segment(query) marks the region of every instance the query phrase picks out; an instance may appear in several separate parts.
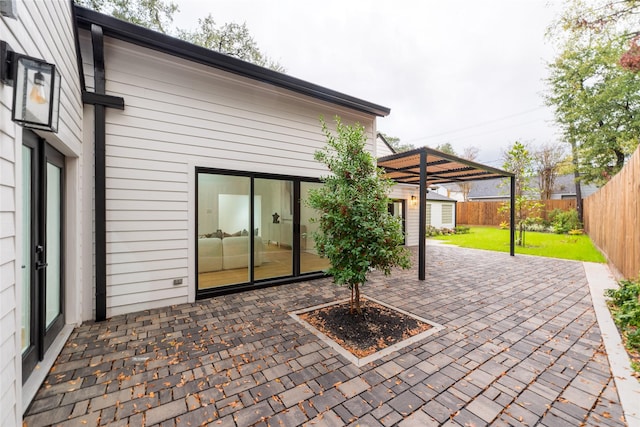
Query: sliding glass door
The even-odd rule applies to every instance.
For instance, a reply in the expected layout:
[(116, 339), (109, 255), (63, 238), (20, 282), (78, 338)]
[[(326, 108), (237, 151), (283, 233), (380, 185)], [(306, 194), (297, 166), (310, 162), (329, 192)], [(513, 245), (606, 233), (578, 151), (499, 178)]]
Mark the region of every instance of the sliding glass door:
[(290, 280), (304, 274), (321, 273), (329, 264), (315, 252), (312, 234), (315, 227), (311, 219), (316, 212), (306, 206), (305, 200), (309, 189), (320, 184), (305, 182), (295, 178), (220, 171), (197, 168), (197, 290), (200, 295), (214, 292), (231, 287), (252, 285), (258, 282)]

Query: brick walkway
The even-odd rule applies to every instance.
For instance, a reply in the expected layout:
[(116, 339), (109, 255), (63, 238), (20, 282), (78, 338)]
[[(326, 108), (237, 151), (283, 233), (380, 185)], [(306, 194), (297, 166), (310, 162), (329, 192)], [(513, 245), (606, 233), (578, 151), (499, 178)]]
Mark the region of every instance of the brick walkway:
[(347, 296), (346, 289), (334, 287), (327, 279), (246, 292), (168, 308), (118, 316), (100, 324), (85, 324), (75, 330), (25, 416), (25, 425), (158, 425), (269, 426), (321, 426), (358, 425), (362, 426), (569, 425), (624, 425), (622, 411), (610, 371), (581, 263), (444, 247), (428, 247), (427, 281), (418, 282), (416, 270), (396, 272), (390, 277), (374, 274), (364, 293), (445, 326), (445, 330), (361, 368), (355, 367), (291, 318), (288, 312)]

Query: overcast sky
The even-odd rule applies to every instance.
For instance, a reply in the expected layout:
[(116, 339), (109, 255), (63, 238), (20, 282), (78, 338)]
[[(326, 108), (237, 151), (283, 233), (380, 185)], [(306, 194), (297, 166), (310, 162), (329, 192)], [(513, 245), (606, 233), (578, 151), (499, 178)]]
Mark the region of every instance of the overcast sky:
[(246, 23), (259, 46), (268, 56), (282, 64), (289, 75), (391, 108), (391, 115), (378, 119), (378, 130), (417, 146), (451, 143), (458, 153), (470, 145), (479, 147), (479, 161), (501, 167), (501, 151), (517, 140), (534, 144), (558, 141), (558, 133), (554, 128), (552, 111), (544, 105), (542, 94), (545, 89), (546, 63), (554, 58), (554, 49), (545, 38), (545, 30), (562, 8), (562, 2), (545, 0), (497, 0), (433, 1), (406, 0), (388, 1), (366, 0), (324, 0), (320, 2), (297, 0), (175, 0), (181, 9), (174, 24), (181, 28), (194, 27), (198, 18), (211, 13), (219, 25), (229, 22)]

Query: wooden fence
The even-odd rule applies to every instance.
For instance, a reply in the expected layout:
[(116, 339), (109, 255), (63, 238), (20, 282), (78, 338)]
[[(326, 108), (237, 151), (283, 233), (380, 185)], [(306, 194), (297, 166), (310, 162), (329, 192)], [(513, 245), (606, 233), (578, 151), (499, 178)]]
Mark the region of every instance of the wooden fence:
[(630, 279), (637, 278), (640, 272), (640, 149), (637, 149), (623, 169), (617, 174), (603, 187), (584, 200), (584, 217), (585, 229), (593, 241), (606, 255), (609, 260), (623, 276)]
[[(476, 225), (499, 226), (501, 222), (510, 220), (508, 212), (503, 213), (499, 213), (498, 210), (505, 202), (491, 201), (474, 201), (472, 202), (460, 202), (456, 204), (456, 220), (458, 224), (465, 225)], [(576, 200), (549, 200), (545, 202), (545, 206), (540, 214), (544, 220), (548, 220), (548, 214), (555, 209), (568, 210), (576, 208)]]

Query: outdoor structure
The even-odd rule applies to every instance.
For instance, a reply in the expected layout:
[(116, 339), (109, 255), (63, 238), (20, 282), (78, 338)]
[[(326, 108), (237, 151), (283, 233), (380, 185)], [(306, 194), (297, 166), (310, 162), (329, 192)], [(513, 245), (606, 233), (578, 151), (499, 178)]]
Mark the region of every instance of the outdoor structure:
[[(396, 181), (389, 210), (405, 219), (406, 244), (420, 246), (424, 266), (425, 197), (427, 185), (459, 179), (478, 179), (506, 174), (427, 149), (397, 155), (377, 141), (376, 118), (390, 114), (389, 109), (163, 35), (65, 2), (0, 2), (3, 72), (0, 97), (3, 119), (0, 131), (1, 193), (0, 324), (1, 426), (19, 425), (21, 417), (74, 327), (89, 319), (100, 321), (115, 315), (178, 304), (217, 294), (321, 277), (327, 261), (317, 256), (312, 235), (314, 213), (304, 204), (308, 193), (328, 171), (312, 157), (325, 143), (318, 118), (340, 116), (344, 122), (364, 125), (369, 149)], [(10, 73), (20, 58), (34, 62), (27, 79)], [(46, 125), (35, 124), (41, 107), (24, 101), (49, 106)], [(21, 125), (8, 119), (23, 113)]]
[(453, 228), (457, 225), (456, 218), (456, 200), (442, 195), (434, 191), (428, 191), (427, 195), (426, 214), (426, 218), (427, 226), (431, 226), (437, 228)]
[[(410, 151), (389, 155), (378, 159), (378, 166), (385, 170), (387, 176), (397, 182), (404, 184), (418, 185), (420, 195), (425, 195), (429, 186), (454, 183), (477, 181), (506, 177), (510, 179), (510, 255), (514, 256), (515, 236), (515, 177), (512, 173), (463, 159), (426, 147), (422, 147)], [(417, 202), (419, 206), (418, 227), (418, 274), (420, 280), (425, 280), (426, 246), (425, 237), (426, 233), (427, 197), (417, 197)]]

